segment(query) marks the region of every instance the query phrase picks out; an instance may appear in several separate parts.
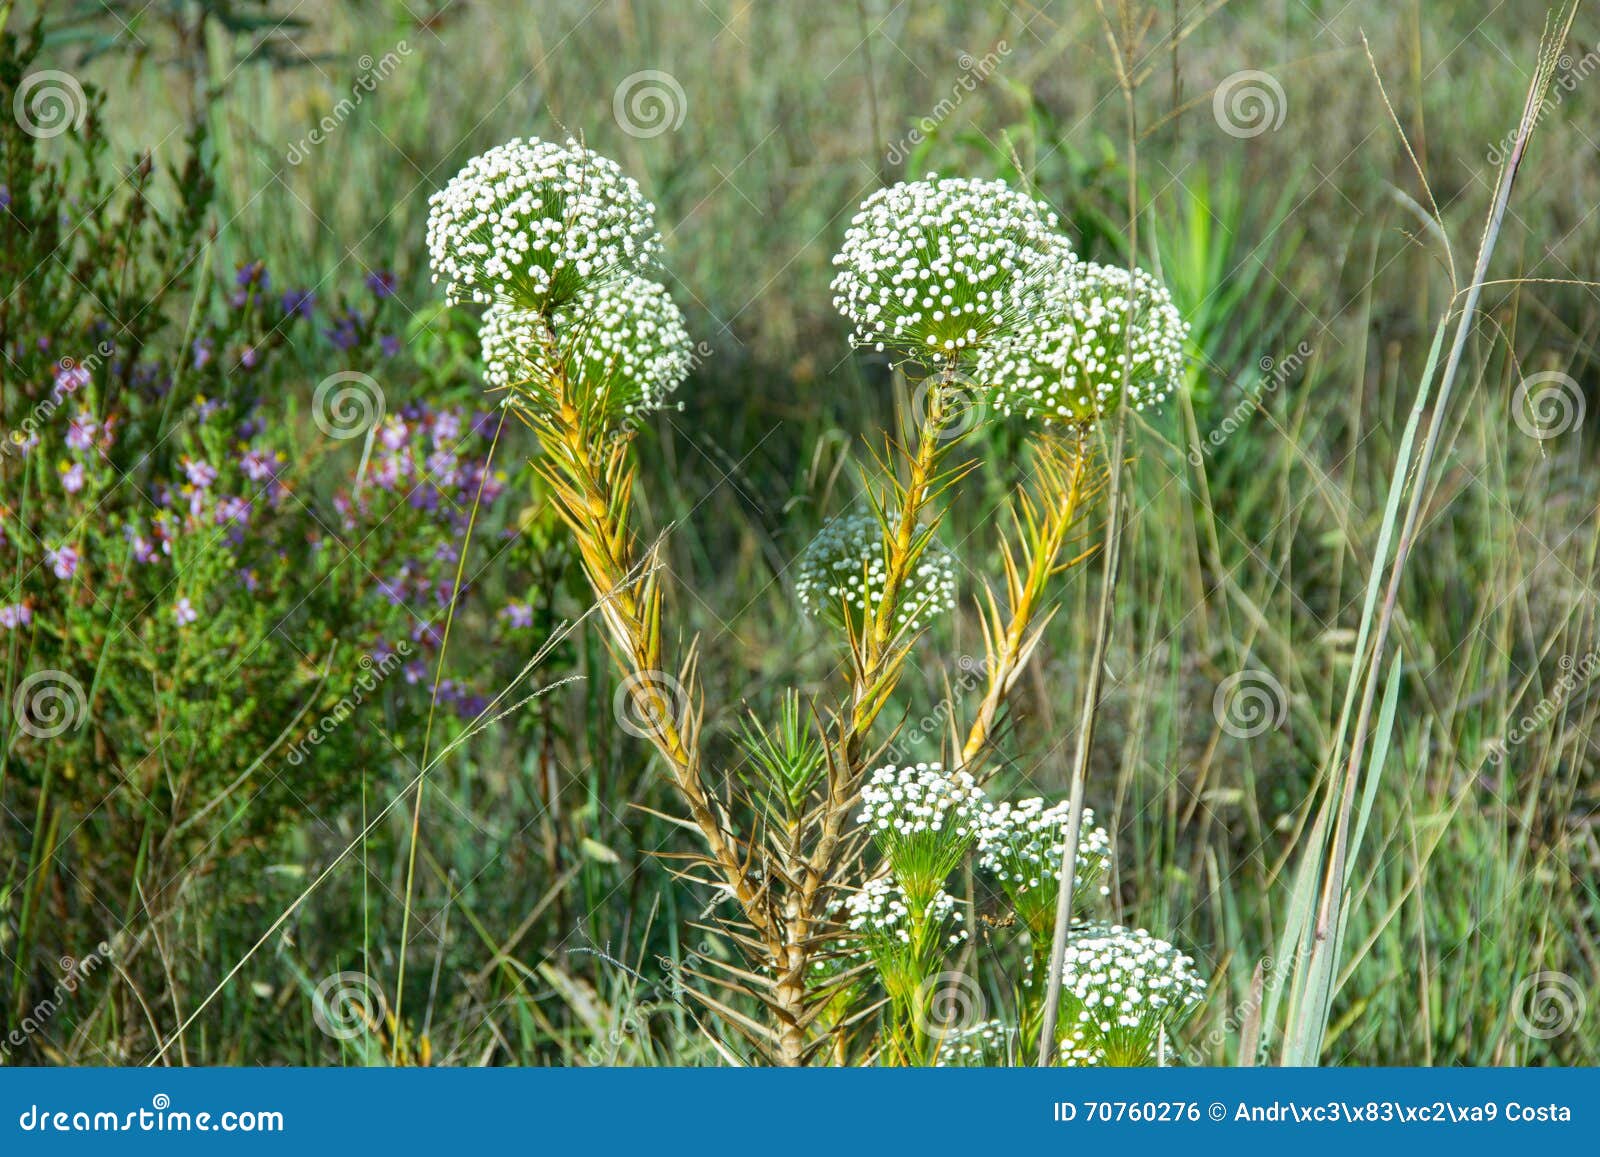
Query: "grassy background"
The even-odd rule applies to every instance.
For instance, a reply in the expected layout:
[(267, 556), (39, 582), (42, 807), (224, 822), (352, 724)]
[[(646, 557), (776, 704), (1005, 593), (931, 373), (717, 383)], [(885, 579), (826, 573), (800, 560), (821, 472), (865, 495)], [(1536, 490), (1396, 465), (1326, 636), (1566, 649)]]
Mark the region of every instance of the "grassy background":
[[(905, 399), (887, 367), (849, 352), (828, 296), (829, 258), (859, 198), (911, 168), (1022, 178), (1059, 209), (1088, 257), (1125, 251), (1127, 135), (1102, 26), (1093, 5), (852, 3), (386, 2), (269, 4), (259, 27), (240, 31), (159, 2), (52, 7), (49, 57), (108, 90), (107, 127), (126, 148), (176, 149), (189, 116), (208, 117), (224, 197), (213, 257), (220, 270), (260, 256), (282, 284), (317, 284), (367, 267), (396, 269), (415, 335), (441, 324), (421, 245), (427, 198), (471, 154), (510, 136), (579, 133), (638, 177), (659, 208), (672, 286), (710, 356), (644, 447), (646, 524), (669, 526), (679, 629), (701, 634), (714, 729), (736, 730), (741, 702), (827, 678), (827, 659), (784, 591), (788, 564), (823, 518), (850, 504), (864, 436), (890, 423)], [(1185, 1049), (1195, 1062), (1233, 1062), (1251, 973), (1275, 943), (1301, 830), (1335, 726), (1390, 469), (1433, 325), (1451, 297), (1450, 257), (1413, 206), (1427, 203), (1362, 42), (1438, 202), (1458, 280), (1465, 277), (1497, 170), (1491, 155), (1519, 115), (1546, 7), (1532, 0), (1477, 6), (1275, 0), (1150, 8), (1138, 106), (1142, 262), (1160, 269), (1195, 325), (1199, 355), (1187, 397), (1138, 423), (1132, 521), (1089, 801), (1115, 835), (1117, 915), (1175, 938), (1215, 977)], [(1526, 437), (1513, 419), (1513, 389), (1530, 372), (1558, 369), (1589, 386), (1600, 301), (1587, 286), (1553, 283), (1490, 286), (1402, 600), (1397, 636), (1407, 672), (1392, 751), (1362, 861), (1327, 1060), (1348, 1063), (1469, 1064), (1600, 1061), (1594, 700), (1587, 686), (1560, 694), (1551, 718), (1494, 765), (1488, 747), (1600, 643), (1595, 600), (1600, 497), (1591, 421), (1548, 441)], [(611, 725), (611, 685), (598, 639), (579, 631), (551, 664), (587, 678), (448, 760), (430, 781), (404, 1003), (410, 1031), (448, 1062), (711, 1062), (715, 1055), (681, 1008), (638, 1012), (678, 954), (704, 939), (690, 924), (710, 898), (673, 883), (653, 852), (682, 846), (680, 833), (629, 805), (667, 806), (644, 749)], [(319, 1063), (363, 1054), (316, 1031), (306, 996), (324, 975), (358, 969), (386, 988), (397, 974), (408, 808), (401, 808), (254, 954), (184, 1037), (190, 1061)], [(1570, 47), (1572, 86), (1542, 120), (1491, 276), (1576, 281), (1597, 278), (1596, 88), (1582, 61), (1600, 42), (1600, 16), (1582, 12)], [(145, 994), (168, 1030), (210, 992), (364, 823), (357, 814), (314, 817), (246, 903), (220, 907), (200, 880), (174, 922), (171, 992)], [(1065, 780), (1097, 580), (1076, 571), (1007, 737), (1007, 784), (1059, 795)], [(989, 430), (990, 464), (961, 495), (946, 538), (973, 574), (993, 573), (991, 521), (1017, 432)], [(629, 136), (613, 116), (618, 83), (645, 68), (670, 72), (683, 92), (682, 123), (652, 138)], [(1212, 108), (1217, 84), (1250, 68), (1282, 86), (1281, 125), (1247, 140), (1224, 132)], [(1264, 672), (1281, 688), (1282, 724), (1245, 740), (1224, 730), (1212, 705), (1219, 683), (1243, 669)], [(1517, 1026), (1538, 972), (1566, 973), (1588, 1007), (1573, 1029), (1547, 1039)], [(978, 649), (974, 620), (954, 621), (928, 642), (928, 663), (901, 692), (913, 716), (937, 698), (947, 659)], [(399, 63), (299, 164), (285, 156), (386, 52)], [(58, 1037), (60, 1059), (115, 1059), (127, 1046), (111, 1029)], [(393, 797), (391, 769), (369, 768), (372, 811)], [(927, 116), (938, 122), (906, 165), (899, 144)], [(969, 93), (961, 56), (1000, 61)], [(1281, 385), (1259, 384), (1299, 349)]]

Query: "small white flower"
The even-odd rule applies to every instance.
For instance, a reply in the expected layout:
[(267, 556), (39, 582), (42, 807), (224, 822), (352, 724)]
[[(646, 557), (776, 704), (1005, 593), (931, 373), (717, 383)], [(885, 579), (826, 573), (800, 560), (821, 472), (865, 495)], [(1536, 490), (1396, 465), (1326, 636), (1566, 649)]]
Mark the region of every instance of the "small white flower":
[(563, 369), (583, 396), (596, 399), (608, 412), (622, 415), (664, 408), (692, 366), (692, 346), (682, 316), (665, 287), (644, 277), (626, 276), (585, 291), (546, 322), (542, 315), (503, 303), (492, 305), (484, 314), (480, 335), (486, 381), (492, 389), (513, 390), (519, 399), (540, 408), (548, 402), (550, 375)]
[(1048, 306), (1038, 311), (1006, 341), (979, 352), (972, 379), (991, 390), (991, 400), (1002, 413), (1073, 423), (1089, 422), (1111, 410), (1120, 394), (1126, 365), (1128, 404), (1140, 411), (1161, 401), (1181, 384), (1189, 328), (1173, 304), (1168, 290), (1147, 272), (1087, 262), (1061, 284)]
[[(1037, 934), (1053, 924), (1069, 806), (1065, 799), (1046, 808), (1043, 798), (1034, 797), (1015, 803), (1005, 802), (985, 808), (978, 822), (979, 865), (994, 874), (1009, 895), (1029, 929)], [(1096, 825), (1093, 810), (1085, 808), (1082, 815), (1075, 873), (1075, 898), (1081, 905), (1093, 890), (1104, 896), (1110, 891), (1103, 882), (1111, 867), (1109, 835)]]
[(430, 202), (427, 238), (435, 281), (444, 280), (446, 301), (505, 302), (520, 308), (547, 314), (614, 276), (647, 268), (661, 250), (654, 221), (654, 208), (615, 163), (570, 139), (563, 145), (536, 139), (514, 139), (474, 158)]
[(1064, 1020), (1076, 1022), (1081, 1039), (1098, 1048), (1113, 1064), (1148, 1064), (1162, 1034), (1189, 1013), (1204, 997), (1206, 985), (1194, 968), (1194, 961), (1171, 944), (1143, 930), (1108, 924), (1071, 937), (1067, 946), (1062, 973)]
[(900, 183), (870, 195), (854, 217), (834, 262), (839, 271), (832, 282), (836, 306), (853, 324), (852, 345), (890, 348), (928, 358), (952, 357), (1009, 333), (1037, 310), (1049, 287), (1069, 272), (1074, 260), (1065, 239), (1055, 233), (1056, 215), (1046, 206), (998, 181), (929, 177)]
[(951, 1031), (941, 1039), (934, 1063), (935, 1067), (987, 1067), (1004, 1064), (1012, 1058), (1018, 1036), (1017, 1028), (997, 1019), (982, 1022), (968, 1029)]
[[(954, 897), (940, 889), (923, 908), (920, 920), (913, 922), (911, 909), (905, 894), (893, 877), (885, 875), (870, 880), (845, 899), (846, 925), (852, 932), (867, 938), (869, 942), (888, 941), (911, 947), (915, 923), (917, 927), (938, 928), (947, 922), (962, 923), (962, 914)], [(958, 929), (949, 939), (952, 944), (965, 939), (965, 931)]]
[[(814, 618), (832, 617), (842, 610), (859, 617), (875, 613), (886, 579), (883, 531), (874, 513), (862, 512), (836, 517), (825, 525), (801, 554), (796, 564), (795, 592), (805, 613)], [(901, 585), (896, 625), (914, 629), (956, 606), (955, 557), (938, 544), (929, 544)], [(891, 531), (896, 525), (896, 518), (890, 517)]]

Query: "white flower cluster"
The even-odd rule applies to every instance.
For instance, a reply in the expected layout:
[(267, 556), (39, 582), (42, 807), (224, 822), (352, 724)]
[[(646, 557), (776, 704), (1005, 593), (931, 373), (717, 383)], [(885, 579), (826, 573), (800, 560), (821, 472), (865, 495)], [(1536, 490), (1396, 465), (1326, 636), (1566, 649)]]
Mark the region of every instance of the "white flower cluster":
[(853, 325), (852, 345), (950, 356), (991, 342), (1033, 316), (1050, 288), (1069, 273), (1074, 260), (1067, 242), (1055, 232), (1057, 218), (1048, 207), (998, 180), (989, 181), (929, 176), (923, 180), (900, 183), (869, 195), (854, 217), (834, 262), (838, 271), (832, 283), (836, 306)]
[[(997, 1018), (980, 1023), (969, 1029), (951, 1034), (941, 1041), (934, 1062), (934, 1067), (993, 1067), (1013, 1063), (1031, 1063), (1031, 1057), (1018, 1056), (1019, 1036), (1017, 1028)], [(1105, 1052), (1091, 1038), (1087, 1030), (1079, 1026), (1066, 1031), (1059, 1041), (1054, 1063), (1062, 1067), (1097, 1067), (1106, 1064)]]
[[(912, 946), (914, 932), (911, 907), (904, 892), (892, 876), (884, 875), (868, 881), (860, 889), (845, 899), (846, 925), (851, 932), (880, 943), (890, 942), (907, 947)], [(963, 916), (954, 897), (940, 888), (923, 908), (921, 920), (916, 922), (922, 929), (938, 928), (948, 921), (961, 925)], [(966, 932), (958, 927), (947, 939), (953, 946), (966, 938)]]
[(1050, 306), (1029, 318), (1011, 339), (980, 351), (973, 370), (973, 380), (991, 388), (993, 402), (1002, 413), (1075, 423), (1089, 422), (1115, 406), (1127, 368), (1127, 402), (1138, 411), (1159, 402), (1180, 385), (1189, 328), (1174, 305), (1167, 289), (1145, 271), (1085, 262), (1079, 268)]
[(1018, 1035), (1016, 1028), (998, 1019), (984, 1021), (970, 1028), (950, 1033), (940, 1041), (934, 1063), (934, 1067), (982, 1067), (1005, 1063), (1010, 1057), (1012, 1046)]
[[(1014, 803), (1004, 802), (985, 809), (980, 818), (978, 836), (980, 866), (992, 872), (1014, 898), (1044, 888), (1053, 898), (1059, 879), (1070, 802), (1063, 800), (1046, 808), (1043, 798), (1033, 797)], [(1109, 836), (1104, 829), (1095, 826), (1093, 809), (1083, 810), (1077, 854), (1076, 879), (1081, 883), (1102, 880), (1111, 868)], [(1099, 888), (1100, 895), (1109, 895), (1109, 888), (1102, 883)]]
[(1080, 1024), (1067, 1030), (1059, 1039), (1055, 1062), (1062, 1067), (1092, 1067), (1104, 1065), (1106, 1060), (1104, 1050), (1094, 1043), (1088, 1030)]
[(983, 793), (969, 772), (945, 773), (941, 764), (920, 762), (909, 766), (888, 765), (873, 771), (861, 794), (863, 809), (857, 820), (875, 833), (896, 841), (924, 835), (948, 835), (962, 839), (975, 836), (984, 801)]
[[(838, 516), (826, 523), (796, 561), (795, 591), (804, 611), (814, 619), (837, 615), (843, 607), (860, 614), (874, 613), (883, 592), (886, 572), (882, 526), (871, 511)], [(955, 558), (938, 544), (929, 544), (901, 585), (896, 625), (915, 630), (932, 618), (954, 608), (956, 600)]]
[(548, 326), (542, 315), (501, 302), (493, 305), (484, 313), (480, 337), (486, 380), (492, 389), (514, 389), (519, 399), (538, 401), (546, 391), (553, 358), (559, 358), (576, 385), (602, 400), (608, 410), (625, 415), (664, 408), (692, 367), (692, 346), (683, 318), (664, 285), (632, 274), (583, 291), (572, 303), (555, 312)]
[(431, 197), (427, 237), (435, 281), (444, 280), (447, 301), (503, 302), (547, 315), (605, 279), (648, 267), (661, 248), (652, 205), (614, 162), (569, 139), (564, 145), (536, 139), (514, 139), (472, 159), (449, 183)]
[(1112, 1050), (1119, 1038), (1153, 1041), (1164, 1025), (1176, 1022), (1202, 1000), (1206, 985), (1195, 971), (1193, 959), (1145, 930), (1109, 925), (1069, 939), (1062, 974), (1063, 991), (1070, 997), (1078, 1026), (1103, 1047)]

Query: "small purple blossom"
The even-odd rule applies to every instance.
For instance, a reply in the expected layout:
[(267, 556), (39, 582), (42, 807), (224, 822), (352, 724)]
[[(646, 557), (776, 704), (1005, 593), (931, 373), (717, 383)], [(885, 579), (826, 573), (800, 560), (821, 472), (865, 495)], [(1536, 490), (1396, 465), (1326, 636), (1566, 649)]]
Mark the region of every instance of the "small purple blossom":
[(530, 628), (533, 624), (533, 609), (528, 604), (517, 602), (508, 604), (499, 611), (499, 617), (506, 621), (509, 626), (514, 629), (521, 629)]
[(208, 487), (217, 479), (218, 471), (207, 462), (191, 459), (186, 456), (182, 460), (182, 466), (189, 482), (198, 489), (204, 489)]
[(69, 448), (78, 452), (85, 452), (93, 448), (98, 426), (92, 414), (86, 410), (80, 410), (75, 417), (70, 420), (66, 441)]
[(90, 384), (91, 376), (88, 370), (82, 366), (64, 361), (58, 368), (54, 377), (54, 393), (58, 397), (69, 395)]
[(252, 511), (251, 503), (245, 498), (238, 496), (227, 496), (219, 499), (215, 511), (215, 518), (219, 525), (235, 522), (243, 524), (249, 524)]
[(20, 602), (0, 606), (0, 628), (10, 630), (30, 624), (32, 620), (32, 608), (26, 603)]
[(71, 545), (65, 545), (53, 550), (47, 549), (45, 553), (52, 570), (58, 579), (69, 580), (74, 576), (80, 560), (79, 552)]
[(452, 445), (460, 438), (462, 426), (459, 414), (452, 410), (445, 410), (435, 414), (432, 425), (432, 434), (435, 447), (444, 447)]
[(308, 290), (291, 290), (284, 293), (282, 300), (282, 308), (285, 316), (297, 316), (304, 319), (310, 319), (314, 308), (316, 297), (315, 292)]
[(325, 331), (327, 337), (340, 350), (349, 350), (355, 348), (360, 342), (365, 320), (361, 314), (353, 310), (348, 310), (336, 319), (334, 328)]
[(399, 416), (391, 415), (384, 420), (380, 429), (379, 438), (381, 445), (386, 449), (393, 451), (403, 448), (409, 440), (410, 432), (405, 422)]
[(193, 623), (198, 619), (199, 615), (192, 605), (190, 599), (186, 597), (180, 597), (172, 608), (172, 613), (177, 625), (181, 628)]
[(252, 449), (244, 453), (240, 459), (240, 470), (249, 481), (260, 483), (275, 478), (279, 464), (278, 458), (264, 451)]
[(61, 482), (66, 494), (77, 494), (83, 489), (85, 482), (85, 473), (84, 466), (81, 461), (61, 470)]
[(366, 278), (366, 286), (380, 299), (391, 297), (395, 293), (396, 281), (393, 273), (386, 271), (370, 272)]

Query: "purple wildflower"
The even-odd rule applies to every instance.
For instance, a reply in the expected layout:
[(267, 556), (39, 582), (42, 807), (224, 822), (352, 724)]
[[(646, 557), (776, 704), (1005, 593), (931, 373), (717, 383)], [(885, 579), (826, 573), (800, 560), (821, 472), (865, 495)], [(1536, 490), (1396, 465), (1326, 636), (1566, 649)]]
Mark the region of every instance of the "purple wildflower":
[(240, 459), (240, 469), (247, 479), (258, 483), (274, 479), (280, 460), (275, 456), (261, 450), (252, 449), (244, 453)]
[(460, 416), (453, 409), (438, 412), (434, 417), (432, 427), (433, 442), (436, 447), (448, 446), (460, 439), (462, 426)]
[(46, 557), (56, 577), (62, 580), (70, 580), (76, 572), (80, 559), (78, 551), (70, 545), (64, 545), (54, 550), (46, 549)]
[(311, 318), (316, 298), (315, 292), (307, 290), (289, 290), (282, 297), (282, 308), (285, 316), (297, 316), (307, 320)]
[(215, 512), (216, 521), (220, 525), (234, 522), (249, 524), (252, 511), (251, 503), (243, 497), (235, 496), (226, 496), (218, 500)]
[(98, 426), (92, 414), (87, 410), (79, 410), (76, 416), (70, 420), (68, 431), (65, 439), (69, 448), (78, 452), (86, 452), (93, 447)]
[(81, 366), (64, 361), (56, 372), (54, 380), (54, 392), (57, 397), (69, 395), (89, 384), (91, 376), (88, 370)]
[(218, 473), (216, 469), (206, 462), (194, 460), (185, 456), (182, 460), (182, 466), (189, 481), (193, 486), (199, 489), (204, 489), (208, 487), (216, 480)]

